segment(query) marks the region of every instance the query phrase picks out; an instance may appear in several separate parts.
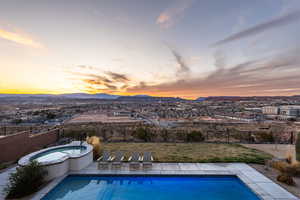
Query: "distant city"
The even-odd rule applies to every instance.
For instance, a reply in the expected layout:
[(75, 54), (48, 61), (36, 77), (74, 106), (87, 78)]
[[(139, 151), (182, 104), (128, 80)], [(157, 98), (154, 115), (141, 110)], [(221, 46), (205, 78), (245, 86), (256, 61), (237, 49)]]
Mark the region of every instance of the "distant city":
[(106, 123), (112, 121), (115, 123), (119, 122), (136, 123), (146, 124), (161, 127), (172, 127), (181, 126), (185, 123), (198, 122), (223, 123), (231, 122), (244, 123), (276, 123), (286, 121), (292, 121), (297, 123), (300, 119), (300, 96), (252, 97), (219, 96), (217, 97), (200, 97), (194, 100), (188, 100), (180, 98), (166, 97), (153, 97), (145, 95), (127, 96), (121, 96), (105, 94), (85, 94), (44, 95), (12, 95), (0, 94), (0, 124), (3, 126), (7, 125), (30, 126), (42, 125), (53, 126), (62, 125), (66, 123), (76, 123), (93, 122)]

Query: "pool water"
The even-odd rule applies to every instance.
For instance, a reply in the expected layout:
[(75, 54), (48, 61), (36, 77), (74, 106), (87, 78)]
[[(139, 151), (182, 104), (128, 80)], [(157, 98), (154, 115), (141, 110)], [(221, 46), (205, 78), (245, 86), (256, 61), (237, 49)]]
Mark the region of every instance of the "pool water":
[(40, 153), (32, 157), (31, 160), (35, 160), (39, 162), (50, 161), (54, 161), (63, 157), (69, 154), (74, 156), (79, 155), (85, 151), (86, 151), (86, 147), (82, 146), (71, 146), (67, 147), (62, 147), (48, 150)]
[(235, 176), (68, 176), (44, 197), (43, 200), (125, 200), (260, 200), (248, 187)]

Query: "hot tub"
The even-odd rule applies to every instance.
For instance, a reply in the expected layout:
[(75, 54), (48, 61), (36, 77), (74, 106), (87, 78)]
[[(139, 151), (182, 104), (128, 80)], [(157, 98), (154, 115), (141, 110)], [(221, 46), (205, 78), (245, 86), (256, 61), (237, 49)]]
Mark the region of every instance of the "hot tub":
[(93, 147), (85, 142), (81, 145), (79, 141), (75, 141), (71, 143), (66, 145), (56, 146), (40, 150), (41, 151), (34, 152), (23, 157), (18, 161), (18, 165), (23, 166), (27, 165), (32, 161), (36, 161), (40, 163), (48, 172), (47, 177), (46, 175), (46, 180), (50, 180), (57, 177), (61, 176), (71, 170), (74, 171), (80, 170), (90, 165), (93, 161)]

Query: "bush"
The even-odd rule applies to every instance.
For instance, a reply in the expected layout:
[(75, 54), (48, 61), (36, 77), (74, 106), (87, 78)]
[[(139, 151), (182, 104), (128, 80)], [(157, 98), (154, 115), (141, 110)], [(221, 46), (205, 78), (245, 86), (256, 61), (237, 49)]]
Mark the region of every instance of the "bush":
[(50, 120), (51, 119), (55, 119), (56, 117), (56, 115), (52, 113), (47, 113), (46, 118)]
[(286, 171), (286, 173), (291, 175), (292, 176), (300, 176), (300, 164), (294, 163), (296, 164), (291, 164), (287, 166)]
[(150, 142), (151, 140), (152, 135), (150, 131), (149, 130), (149, 129), (141, 127), (137, 128), (134, 133), (134, 134), (137, 138), (142, 140), (146, 142)]
[(277, 176), (277, 181), (284, 183), (288, 185), (290, 185), (294, 186), (295, 184), (294, 180), (293, 180), (292, 176), (285, 174), (281, 174)]
[(169, 134), (167, 129), (163, 129), (161, 133), (161, 135), (163, 139), (164, 142), (167, 142), (169, 139)]
[(91, 136), (96, 135), (95, 129), (94, 128), (86, 127), (82, 127), (74, 126), (76, 127), (67, 128), (63, 129), (63, 135), (62, 133), (61, 137), (70, 138), (76, 140), (78, 140), (84, 136), (89, 135), (87, 136)]
[(4, 190), (7, 194), (7, 198), (19, 198), (33, 193), (37, 191), (44, 182), (44, 178), (47, 173), (44, 169), (38, 162), (34, 161), (27, 165), (22, 167), (18, 167), (15, 172), (10, 175), (8, 184), (5, 188)]
[(187, 133), (186, 137), (186, 141), (189, 142), (199, 142), (204, 141), (205, 138), (204, 137), (200, 131), (193, 131), (189, 133)]
[(273, 165), (271, 166), (281, 172), (285, 172), (287, 167), (288, 167), (289, 164), (287, 162), (281, 161), (273, 161), (271, 165)]
[(87, 137), (86, 139), (87, 143), (93, 146), (93, 152), (94, 160), (96, 160), (100, 155), (101, 148), (100, 143), (100, 138), (96, 136), (90, 136), (92, 137)]
[(283, 174), (285, 174), (291, 176), (300, 176), (300, 165), (299, 163), (291, 164), (288, 163), (283, 161), (276, 161), (272, 163), (272, 167), (278, 170)]
[(14, 118), (13, 123), (17, 125), (23, 122), (23, 120), (21, 119), (15, 119)]
[(257, 134), (257, 137), (259, 141), (257, 142), (261, 142), (274, 143), (275, 141), (275, 139), (272, 132), (261, 132)]
[(293, 156), (292, 155), (288, 155), (286, 159), (286, 161), (288, 164), (292, 164), (293, 162)]

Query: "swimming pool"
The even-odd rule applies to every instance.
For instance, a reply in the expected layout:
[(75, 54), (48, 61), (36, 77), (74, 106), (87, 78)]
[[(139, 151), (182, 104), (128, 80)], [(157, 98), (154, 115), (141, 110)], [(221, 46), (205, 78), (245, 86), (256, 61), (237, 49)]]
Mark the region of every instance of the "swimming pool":
[(70, 175), (61, 182), (42, 199), (45, 200), (127, 200), (199, 200), (260, 200), (240, 179), (235, 176), (80, 176)]

